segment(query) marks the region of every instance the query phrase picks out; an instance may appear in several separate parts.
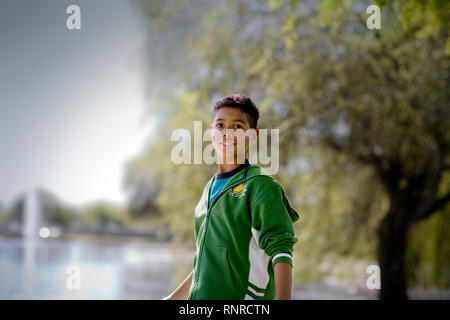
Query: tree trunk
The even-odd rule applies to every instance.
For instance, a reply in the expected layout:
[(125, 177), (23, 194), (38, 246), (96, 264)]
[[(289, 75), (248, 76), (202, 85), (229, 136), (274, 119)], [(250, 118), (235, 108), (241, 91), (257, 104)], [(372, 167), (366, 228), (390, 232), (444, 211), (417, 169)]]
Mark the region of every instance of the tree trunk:
[(402, 212), (397, 212), (391, 207), (387, 215), (382, 220), (379, 226), (378, 231), (379, 244), (378, 247), (378, 256), (381, 275), (381, 284), (380, 299), (385, 300), (408, 300), (407, 291), (405, 270), (404, 266), (405, 262), (406, 242), (407, 229), (406, 225), (401, 218), (403, 216)]

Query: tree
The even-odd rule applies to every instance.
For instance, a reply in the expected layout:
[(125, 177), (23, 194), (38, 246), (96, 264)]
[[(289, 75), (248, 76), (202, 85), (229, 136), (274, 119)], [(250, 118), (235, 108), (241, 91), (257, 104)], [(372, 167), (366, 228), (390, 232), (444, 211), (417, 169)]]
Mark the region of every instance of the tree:
[[(448, 187), (448, 177), (444, 177), (450, 168), (449, 147), (450, 137), (448, 133), (449, 124), (449, 67), (450, 43), (448, 35), (450, 16), (449, 3), (445, 1), (398, 1), (377, 1), (386, 12), (388, 32), (397, 31), (390, 36), (387, 32), (376, 32), (371, 44), (361, 57), (363, 68), (376, 82), (368, 82), (367, 74), (365, 83), (357, 86), (361, 91), (353, 96), (364, 97), (364, 93), (372, 96), (377, 102), (384, 98), (376, 107), (378, 111), (365, 110), (356, 117), (366, 124), (361, 130), (361, 137), (366, 137), (366, 150), (354, 149), (355, 141), (338, 142), (332, 135), (325, 142), (332, 148), (349, 154), (373, 167), (388, 195), (390, 206), (378, 229), (379, 242), (378, 257), (382, 274), (382, 285), (381, 298), (406, 298), (406, 280), (404, 272), (407, 233), (411, 226), (445, 208), (450, 201), (450, 193)], [(387, 111), (392, 118), (379, 117), (382, 122), (374, 126), (377, 112)], [(335, 1), (325, 1), (321, 3), (332, 7), (338, 3)], [(341, 15), (337, 24), (344, 28), (346, 24)], [(379, 92), (370, 89), (366, 85), (376, 85)], [(341, 92), (346, 102), (350, 102), (344, 91)], [(348, 65), (344, 70), (351, 71), (352, 67)], [(353, 91), (356, 85), (346, 88)], [(357, 77), (349, 80), (362, 81)], [(331, 12), (325, 8), (324, 13)], [(357, 3), (351, 0), (348, 4)]]
[[(140, 3), (149, 22), (150, 50), (169, 43), (178, 55), (165, 57), (161, 60), (154, 56), (153, 63), (183, 89), (174, 94), (173, 87), (166, 88), (162, 96), (168, 109), (156, 108), (152, 109), (164, 116), (166, 130), (174, 129), (174, 123), (202, 117), (216, 98), (231, 92), (243, 92), (255, 98), (263, 116), (261, 127), (280, 127), (280, 147), (283, 151), (279, 176), (289, 187), (294, 203), (309, 213), (318, 212), (328, 218), (343, 217), (337, 233), (332, 234), (337, 244), (323, 236), (323, 225), (309, 226), (303, 232), (316, 240), (315, 255), (331, 252), (345, 254), (361, 250), (366, 254), (373, 249), (369, 233), (377, 236), (377, 255), (382, 273), (381, 299), (406, 299), (405, 255), (408, 231), (417, 223), (440, 211), (448, 213), (450, 153), (449, 58), (445, 50), (447, 29), (418, 36), (416, 27), (403, 28), (396, 14), (401, 6), (385, 5), (383, 27), (380, 31), (367, 30), (365, 23), (365, 9), (363, 1), (346, 1), (344, 6), (333, 7), (334, 1), (324, 1), (328, 8), (333, 8), (337, 23), (326, 22), (327, 10), (313, 1), (236, 1), (207, 5), (201, 1), (190, 11), (190, 2), (174, 1), (169, 5)], [(299, 160), (313, 164), (304, 172), (294, 170)], [(188, 100), (193, 111), (178, 107), (177, 100)], [(302, 199), (292, 191), (299, 188), (316, 189), (320, 192), (301, 191)], [(193, 205), (200, 190), (195, 191), (185, 204)], [(355, 242), (348, 244), (354, 238), (368, 244), (355, 249)], [(188, 176), (194, 171), (189, 168), (177, 168)], [(435, 1), (436, 8), (445, 8), (447, 4)], [(308, 180), (315, 186), (303, 187)], [(340, 191), (343, 182), (349, 189)], [(170, 180), (172, 172), (163, 177)], [(176, 18), (184, 17), (181, 25)], [(167, 98), (172, 91), (175, 98)], [(322, 221), (315, 217), (309, 221)], [(165, 186), (174, 184), (164, 181)]]

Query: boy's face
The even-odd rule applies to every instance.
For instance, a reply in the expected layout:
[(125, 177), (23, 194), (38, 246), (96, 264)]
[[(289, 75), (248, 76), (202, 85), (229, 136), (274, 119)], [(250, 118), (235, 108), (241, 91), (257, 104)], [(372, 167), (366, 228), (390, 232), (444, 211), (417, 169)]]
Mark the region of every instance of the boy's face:
[[(249, 147), (249, 134), (252, 138), (257, 135), (257, 130), (258, 129), (247, 130), (251, 129), (249, 119), (247, 113), (240, 109), (235, 107), (223, 107), (215, 112), (212, 128), (212, 142), (219, 160), (223, 160), (223, 163), (229, 164), (231, 160), (233, 164), (237, 164), (238, 156), (239, 154), (244, 160)], [(256, 134), (251, 136), (251, 133), (254, 130)], [(238, 164), (242, 164), (240, 160)]]

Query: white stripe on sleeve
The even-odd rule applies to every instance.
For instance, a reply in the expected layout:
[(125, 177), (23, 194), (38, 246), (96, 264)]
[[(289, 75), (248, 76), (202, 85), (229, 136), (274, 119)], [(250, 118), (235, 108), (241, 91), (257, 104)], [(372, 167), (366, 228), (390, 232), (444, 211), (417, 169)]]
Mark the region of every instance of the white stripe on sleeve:
[(289, 257), (292, 261), (292, 255), (289, 253), (281, 253), (277, 254), (273, 257), (272, 262), (273, 264), (275, 260), (280, 257)]

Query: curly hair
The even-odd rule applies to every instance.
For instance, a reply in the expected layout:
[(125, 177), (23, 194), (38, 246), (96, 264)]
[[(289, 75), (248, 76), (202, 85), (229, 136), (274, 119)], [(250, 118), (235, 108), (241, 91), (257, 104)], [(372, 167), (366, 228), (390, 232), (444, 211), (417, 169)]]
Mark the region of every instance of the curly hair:
[(214, 110), (214, 115), (217, 110), (223, 107), (227, 107), (238, 108), (245, 112), (248, 116), (250, 123), (250, 128), (256, 128), (259, 117), (259, 110), (250, 98), (242, 94), (231, 94), (221, 98), (215, 103)]

